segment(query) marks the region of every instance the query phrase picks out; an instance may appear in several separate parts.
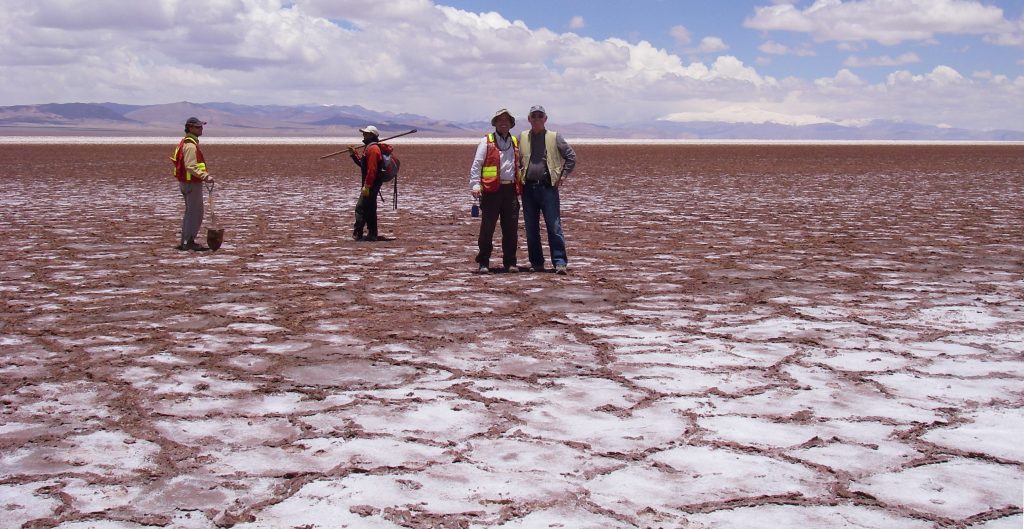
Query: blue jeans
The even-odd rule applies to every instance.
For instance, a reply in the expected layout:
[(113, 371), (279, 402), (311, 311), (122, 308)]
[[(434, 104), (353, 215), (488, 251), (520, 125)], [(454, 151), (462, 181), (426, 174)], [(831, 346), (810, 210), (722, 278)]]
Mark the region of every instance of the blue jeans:
[(560, 213), (560, 202), (558, 189), (546, 183), (537, 184), (528, 182), (524, 187), (522, 197), (523, 210), (529, 260), (532, 266), (536, 268), (543, 268), (544, 260), (543, 248), (540, 239), (540, 215), (543, 214), (546, 227), (552, 262), (554, 266), (567, 265), (567, 258), (565, 240), (561, 224)]

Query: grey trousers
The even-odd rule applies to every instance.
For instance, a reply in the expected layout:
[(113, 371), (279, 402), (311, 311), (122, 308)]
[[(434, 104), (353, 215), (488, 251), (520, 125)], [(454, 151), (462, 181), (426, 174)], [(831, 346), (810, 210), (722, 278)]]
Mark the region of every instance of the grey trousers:
[(199, 231), (203, 220), (204, 211), (203, 198), (203, 185), (201, 181), (191, 181), (189, 182), (179, 182), (179, 187), (185, 203), (185, 208), (181, 230), (181, 242), (185, 242), (192, 241)]

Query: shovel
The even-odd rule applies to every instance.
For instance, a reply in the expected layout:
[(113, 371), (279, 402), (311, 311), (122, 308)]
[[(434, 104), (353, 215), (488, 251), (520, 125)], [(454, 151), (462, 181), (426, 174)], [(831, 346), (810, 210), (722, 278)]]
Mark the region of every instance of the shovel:
[(218, 250), (222, 245), (224, 237), (224, 229), (220, 228), (217, 219), (214, 208), (214, 183), (207, 184), (208, 194), (208, 207), (210, 214), (210, 226), (207, 231), (207, 244), (210, 249), (214, 251)]

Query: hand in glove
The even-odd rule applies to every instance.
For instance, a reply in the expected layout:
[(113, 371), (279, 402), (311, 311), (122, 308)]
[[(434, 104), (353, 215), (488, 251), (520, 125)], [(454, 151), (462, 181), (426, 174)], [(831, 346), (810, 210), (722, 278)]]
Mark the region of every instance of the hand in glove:
[(369, 195), (369, 191), (370, 191), (368, 186), (363, 186), (361, 189), (361, 196), (366, 197), (370, 196)]
[(214, 183), (214, 179), (213, 175), (209, 174), (207, 174), (203, 179), (203, 181), (209, 184), (213, 184)]

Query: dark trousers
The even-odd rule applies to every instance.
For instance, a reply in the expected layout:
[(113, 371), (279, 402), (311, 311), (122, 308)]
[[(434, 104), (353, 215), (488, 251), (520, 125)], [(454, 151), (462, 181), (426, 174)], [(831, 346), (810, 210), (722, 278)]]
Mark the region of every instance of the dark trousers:
[(500, 185), (498, 192), (482, 193), (480, 199), (481, 221), (478, 242), (479, 252), (475, 262), (484, 265), (488, 265), (493, 249), (493, 237), (496, 226), (500, 220), (502, 235), (503, 266), (507, 267), (517, 265), (516, 255), (518, 244), (517, 240), (520, 203), (516, 194), (514, 183)]
[(369, 191), (368, 197), (360, 195), (355, 208), (355, 220), (353, 232), (353, 236), (359, 238), (363, 237), (364, 226), (367, 231), (366, 236), (372, 238), (378, 238), (378, 228), (377, 205), (378, 195), (381, 188), (381, 183), (376, 183)]

